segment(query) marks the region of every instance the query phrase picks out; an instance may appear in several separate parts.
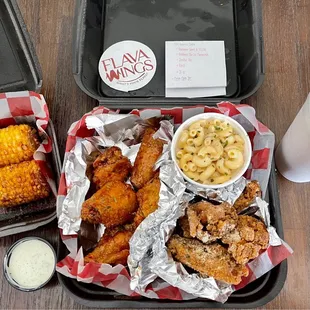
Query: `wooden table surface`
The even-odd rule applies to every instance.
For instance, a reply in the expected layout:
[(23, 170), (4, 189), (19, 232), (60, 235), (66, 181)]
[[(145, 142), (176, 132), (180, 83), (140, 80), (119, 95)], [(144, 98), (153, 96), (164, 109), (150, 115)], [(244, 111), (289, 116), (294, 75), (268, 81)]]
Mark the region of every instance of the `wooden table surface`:
[[(278, 142), (282, 137), (305, 100), (310, 88), (310, 0), (263, 0), (264, 33), (266, 66), (266, 79), (258, 93), (247, 101), (256, 108), (258, 118), (274, 131)], [(19, 0), (18, 2), (38, 55), (43, 71), (43, 87), (42, 91), (49, 106), (51, 117), (55, 125), (61, 153), (63, 156), (67, 130), (71, 123), (96, 106), (97, 102), (86, 95), (76, 86), (73, 78), (71, 66), (71, 42), (74, 11), (74, 0)], [(279, 176), (278, 181), (285, 236), (286, 241), (294, 248), (295, 252), (293, 256), (288, 259), (288, 277), (284, 288), (278, 297), (266, 306), (267, 309), (310, 309), (310, 296), (309, 292), (310, 282), (310, 184), (294, 184)], [(20, 292), (12, 288), (3, 278), (2, 269), (0, 267), (0, 276), (3, 280), (0, 284), (0, 309), (80, 309), (84, 308), (72, 300), (63, 290), (55, 277), (47, 287), (36, 292), (30, 293)], [(57, 224), (53, 222), (47, 226), (25, 234), (40, 236), (50, 241), (55, 245), (58, 239)], [(7, 248), (15, 241), (22, 237), (21, 234), (0, 239), (0, 256), (1, 262)]]

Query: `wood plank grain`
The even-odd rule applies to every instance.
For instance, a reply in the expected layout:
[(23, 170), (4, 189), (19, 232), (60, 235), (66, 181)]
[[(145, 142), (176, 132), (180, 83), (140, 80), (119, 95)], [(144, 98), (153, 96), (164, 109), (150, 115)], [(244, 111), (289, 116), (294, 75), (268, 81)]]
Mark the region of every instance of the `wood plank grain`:
[[(310, 29), (309, 25), (310, 7), (310, 0), (263, 0), (264, 35), (266, 64), (266, 77), (263, 85), (256, 95), (246, 101), (255, 107), (258, 116), (276, 135), (277, 142), (279, 142), (305, 100), (310, 88)], [(48, 103), (52, 119), (55, 125), (61, 154), (63, 156), (67, 131), (71, 123), (96, 106), (97, 102), (86, 95), (77, 87), (73, 79), (71, 61), (71, 46), (72, 28), (75, 0), (17, 0), (23, 15), (37, 52), (43, 73), (43, 87), (42, 91)], [(271, 309), (310, 309), (309, 287), (310, 283), (310, 269), (308, 261), (310, 254), (310, 210), (309, 206), (310, 196), (310, 184), (294, 184), (279, 176), (278, 180), (283, 221), (286, 241), (295, 249), (295, 253), (289, 260), (289, 269), (287, 281), (279, 296), (264, 308)], [(72, 300), (65, 292), (55, 278), (47, 287), (36, 292), (30, 293), (25, 293), (15, 290), (4, 280), (0, 282), (0, 308), (8, 309), (87, 309)], [(0, 255), (1, 261), (6, 250), (13, 242), (24, 236), (39, 236), (48, 240), (56, 246), (58, 239), (57, 223), (53, 222), (45, 227), (29, 233), (17, 235), (0, 239)], [(4, 276), (0, 267), (0, 277)]]

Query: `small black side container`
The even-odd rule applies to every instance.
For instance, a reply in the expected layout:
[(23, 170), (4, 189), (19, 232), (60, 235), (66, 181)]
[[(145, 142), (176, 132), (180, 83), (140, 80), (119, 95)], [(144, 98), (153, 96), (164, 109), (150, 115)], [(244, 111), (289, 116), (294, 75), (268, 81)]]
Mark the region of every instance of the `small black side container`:
[[(42, 75), (40, 66), (28, 33), (17, 4), (15, 0), (0, 0), (0, 93), (4, 92), (23, 91), (27, 90), (39, 92), (42, 85)], [(34, 229), (50, 222), (56, 218), (56, 199), (52, 194), (48, 198), (31, 203), (15, 207), (7, 208), (1, 208), (0, 213), (0, 237), (23, 232)], [(52, 121), (50, 119), (47, 129), (47, 133), (51, 137), (53, 145), (53, 151), (48, 155), (48, 159), (54, 173), (54, 177), (57, 185), (60, 177), (61, 163), (55, 131)]]
[[(201, 1), (183, 0), (76, 0), (75, 22), (73, 28), (73, 74), (78, 85), (88, 95), (98, 100), (100, 105), (110, 108), (120, 108), (125, 112), (132, 108), (192, 106), (198, 104), (211, 106), (223, 100), (239, 103), (256, 92), (263, 82), (264, 76), (264, 66), (262, 32), (262, 13), (261, 0), (207, 0)], [(227, 97), (203, 98), (191, 100), (179, 98), (164, 98), (164, 43), (168, 40), (224, 40), (226, 48), (226, 63), (228, 79)], [(185, 301), (158, 300), (143, 298), (131, 298), (91, 284), (85, 284), (58, 274), (59, 281), (70, 296), (80, 303), (90, 307), (107, 308), (252, 308), (259, 307), (273, 300), (280, 292), (285, 282), (287, 274), (287, 262), (284, 261), (268, 273), (244, 288), (232, 294), (224, 305), (219, 303), (204, 299)], [(98, 70), (98, 62), (103, 51), (111, 45), (121, 40), (135, 40), (147, 44), (155, 53), (158, 64), (157, 71), (152, 81), (141, 90), (129, 93), (121, 93), (110, 89), (101, 82)], [(283, 231), (276, 179), (276, 172), (273, 166), (270, 178), (268, 192), (266, 199), (269, 200), (272, 224), (277, 230), (279, 235), (283, 238)], [(62, 259), (68, 254), (64, 244), (59, 242), (58, 260)], [(164, 31), (161, 24), (165, 25)]]

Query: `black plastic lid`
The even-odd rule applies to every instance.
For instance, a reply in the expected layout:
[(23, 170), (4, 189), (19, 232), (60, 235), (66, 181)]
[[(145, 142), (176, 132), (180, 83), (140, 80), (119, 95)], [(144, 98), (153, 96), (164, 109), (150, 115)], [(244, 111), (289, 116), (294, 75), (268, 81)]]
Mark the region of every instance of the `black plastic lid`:
[[(119, 108), (125, 110), (136, 108), (154, 107), (161, 108), (198, 105), (214, 105), (218, 102), (228, 100), (235, 103), (239, 103), (256, 92), (262, 84), (264, 77), (264, 62), (262, 24), (262, 0), (205, 0), (201, 1), (181, 0), (160, 0), (156, 1), (130, 0), (76, 0), (76, 6), (75, 19), (73, 27), (73, 73), (78, 86), (88, 95), (98, 100), (100, 104), (112, 109)], [(183, 98), (168, 98), (164, 96), (165, 79), (164, 68), (164, 42), (168, 40), (224, 40), (226, 48), (226, 56), (228, 83), (227, 96), (198, 98), (193, 99)], [(103, 51), (114, 43), (123, 40), (135, 40), (147, 45), (153, 50), (157, 59), (157, 72), (151, 82), (142, 89), (128, 93), (121, 93), (109, 88), (101, 81), (98, 71), (98, 63)]]
[(24, 22), (17, 4), (15, 0), (1, 0), (0, 3), (0, 92), (17, 91), (26, 90), (39, 91), (42, 84), (42, 75), (40, 66)]

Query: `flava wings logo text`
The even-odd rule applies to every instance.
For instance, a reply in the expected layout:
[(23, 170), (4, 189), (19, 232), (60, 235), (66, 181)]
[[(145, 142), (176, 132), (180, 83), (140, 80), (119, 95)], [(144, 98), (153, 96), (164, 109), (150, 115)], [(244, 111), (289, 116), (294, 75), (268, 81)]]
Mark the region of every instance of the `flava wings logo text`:
[(114, 89), (127, 92), (142, 88), (150, 82), (156, 71), (156, 58), (152, 50), (142, 43), (134, 41), (123, 41), (115, 44), (108, 48), (103, 54), (99, 62), (99, 72), (102, 80), (109, 86)]

